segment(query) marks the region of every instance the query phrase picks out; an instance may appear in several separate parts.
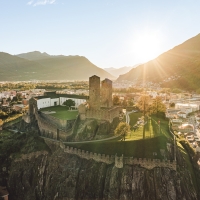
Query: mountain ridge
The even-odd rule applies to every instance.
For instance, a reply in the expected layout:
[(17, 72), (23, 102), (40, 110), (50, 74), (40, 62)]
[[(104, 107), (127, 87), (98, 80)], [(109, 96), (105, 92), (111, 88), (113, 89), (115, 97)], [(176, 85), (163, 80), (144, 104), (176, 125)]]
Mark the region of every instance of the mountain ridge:
[[(88, 76), (89, 77), (95, 74), (103, 78), (115, 79), (115, 77), (110, 74), (92, 63), (86, 58), (82, 56), (52, 56), (46, 53), (41, 53), (36, 51), (34, 52), (30, 52), (26, 54), (19, 54), (21, 57), (3, 52), (0, 52), (0, 77), (1, 81), (19, 81), (42, 80), (88, 80)], [(29, 59), (26, 58), (29, 57)]]
[(114, 76), (117, 77), (122, 74), (124, 74), (128, 72), (133, 68), (137, 67), (139, 64), (136, 65), (128, 67), (127, 66), (119, 68), (109, 67), (111, 68), (104, 68), (104, 70), (110, 73)]
[(182, 89), (191, 90), (197, 90), (200, 86), (200, 34), (187, 40), (181, 44), (176, 46), (168, 51), (163, 53), (156, 58), (145, 63), (131, 70), (127, 73), (118, 77), (117, 81), (126, 80), (136, 82), (134, 83), (149, 82), (159, 83), (163, 87), (177, 87)]

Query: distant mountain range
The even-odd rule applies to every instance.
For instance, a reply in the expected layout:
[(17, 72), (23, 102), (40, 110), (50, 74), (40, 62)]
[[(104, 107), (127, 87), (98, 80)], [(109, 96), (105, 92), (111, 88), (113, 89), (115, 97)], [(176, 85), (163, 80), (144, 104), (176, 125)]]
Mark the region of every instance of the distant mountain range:
[(32, 61), (37, 61), (43, 59), (54, 58), (67, 57), (63, 55), (50, 55), (45, 52), (42, 53), (38, 51), (34, 51), (32, 52), (24, 53), (16, 55), (18, 57), (26, 59)]
[(196, 90), (200, 88), (200, 33), (198, 35), (190, 39), (168, 51), (162, 54), (155, 59), (150, 61), (135, 68), (131, 70), (127, 73), (118, 77), (117, 81), (126, 80), (136, 82), (136, 83), (149, 82), (160, 83), (162, 87), (179, 88), (189, 90)]
[(100, 76), (102, 79), (107, 78), (112, 79), (116, 79), (111, 74), (91, 63), (88, 59), (82, 56), (65, 56), (61, 55), (57, 56), (52, 56), (46, 53), (42, 53), (37, 51), (16, 55), (11, 55), (7, 53), (0, 52), (0, 81), (18, 81), (41, 80), (88, 80), (88, 77), (95, 75)]
[(124, 74), (128, 72), (133, 68), (137, 67), (139, 64), (135, 65), (131, 67), (128, 67), (114, 68), (113, 67), (109, 68), (104, 68), (104, 70), (108, 72), (114, 76), (117, 77), (119, 77), (119, 75)]

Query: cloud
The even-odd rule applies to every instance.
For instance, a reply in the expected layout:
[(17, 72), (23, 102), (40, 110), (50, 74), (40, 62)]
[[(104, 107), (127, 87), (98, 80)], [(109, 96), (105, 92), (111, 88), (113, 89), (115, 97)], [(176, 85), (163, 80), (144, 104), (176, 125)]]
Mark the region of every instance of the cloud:
[(33, 0), (30, 1), (26, 4), (29, 5), (33, 5), (31, 4), (35, 1)]
[(41, 5), (54, 4), (56, 0), (31, 0), (26, 4), (29, 5), (36, 6)]

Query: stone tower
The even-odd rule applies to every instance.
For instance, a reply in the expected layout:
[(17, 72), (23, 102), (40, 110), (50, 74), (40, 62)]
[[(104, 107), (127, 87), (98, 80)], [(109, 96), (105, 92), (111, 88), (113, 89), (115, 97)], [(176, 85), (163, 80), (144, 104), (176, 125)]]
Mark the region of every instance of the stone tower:
[(99, 109), (100, 107), (100, 77), (99, 77), (95, 75), (94, 75), (90, 77), (89, 78), (89, 101), (90, 109)]
[(112, 97), (112, 81), (106, 78), (106, 79), (101, 82), (101, 106), (104, 107), (111, 107), (113, 106)]

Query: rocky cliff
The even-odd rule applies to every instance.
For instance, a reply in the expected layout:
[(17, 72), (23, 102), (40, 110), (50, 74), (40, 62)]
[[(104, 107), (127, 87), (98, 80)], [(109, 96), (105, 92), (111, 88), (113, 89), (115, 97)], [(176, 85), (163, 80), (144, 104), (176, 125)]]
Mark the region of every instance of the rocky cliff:
[(77, 141), (96, 140), (108, 137), (109, 136), (113, 136), (115, 128), (116, 128), (119, 122), (120, 121), (118, 117), (115, 117), (111, 123), (105, 120), (87, 119), (83, 121), (78, 121), (77, 124), (77, 128), (70, 137), (67, 138), (68, 141)]
[(52, 153), (45, 153), (36, 155), (32, 154), (27, 158), (17, 159), (12, 162), (8, 179), (8, 187), (10, 195), (10, 199), (17, 200), (25, 199), (30, 200), (49, 200), (56, 199), (54, 200), (91, 199), (114, 199), (151, 200), (161, 199), (168, 200), (188, 200), (197, 199), (197, 195), (195, 189), (190, 173), (186, 170), (184, 172), (184, 177), (181, 172), (171, 170), (167, 168), (155, 168), (151, 170), (148, 170), (135, 165), (131, 166), (126, 164), (121, 170), (117, 168), (113, 165), (109, 165), (91, 160), (82, 159), (77, 156), (64, 153), (62, 149), (58, 149)]
[(12, 200), (109, 200), (190, 200), (195, 200), (199, 199), (197, 192), (198, 192), (200, 187), (196, 181), (197, 174), (198, 176), (200, 171), (194, 171), (188, 163), (186, 159), (181, 152), (177, 148), (177, 171), (165, 167), (156, 167), (150, 170), (142, 167), (138, 164), (124, 164), (123, 168), (117, 168), (114, 163), (110, 164), (95, 161), (92, 159), (85, 159), (73, 154), (69, 154), (62, 149), (55, 142), (53, 146), (51, 142), (47, 144), (37, 134), (38, 127), (33, 125), (31, 130), (26, 124), (18, 124), (25, 129), (28, 133), (1, 133), (0, 138), (0, 185), (5, 184), (9, 192), (9, 199)]

